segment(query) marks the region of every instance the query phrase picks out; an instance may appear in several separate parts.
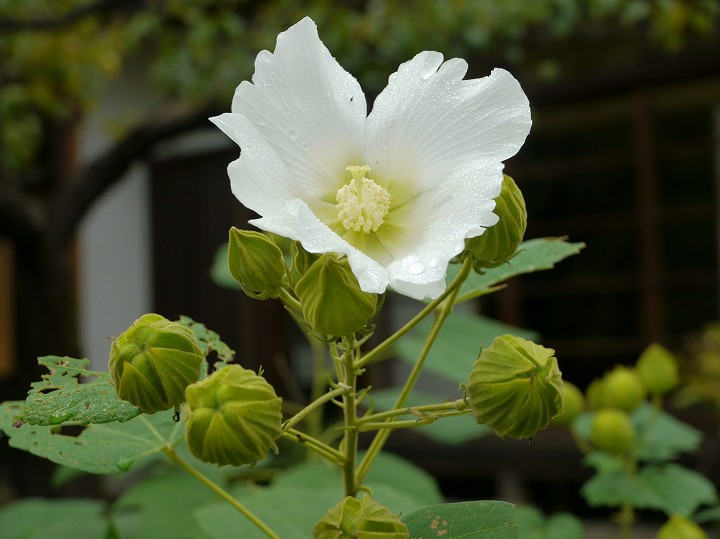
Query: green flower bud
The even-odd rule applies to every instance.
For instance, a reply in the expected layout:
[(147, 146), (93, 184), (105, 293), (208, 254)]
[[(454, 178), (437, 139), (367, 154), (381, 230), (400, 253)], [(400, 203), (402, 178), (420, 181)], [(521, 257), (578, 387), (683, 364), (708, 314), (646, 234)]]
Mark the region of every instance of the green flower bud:
[(255, 299), (275, 298), (279, 296), (283, 280), (286, 274), (285, 260), (282, 251), (272, 240), (262, 233), (254, 231), (242, 230), (232, 227), (229, 233), (229, 245), (228, 256), (229, 268), (232, 275), (240, 284), (244, 292), (249, 296)]
[(294, 287), (310, 267), (321, 255), (310, 253), (303, 248), (299, 241), (293, 241), (291, 245), (291, 253), (292, 265), (290, 271), (290, 277), (291, 283)]
[(674, 357), (668, 350), (657, 344), (651, 344), (643, 353), (640, 357), (636, 366), (638, 374), (643, 383), (650, 393), (654, 395), (661, 395), (675, 388), (679, 382), (678, 366)]
[(591, 382), (586, 391), (588, 405), (591, 410), (597, 410), (603, 407), (602, 398), (605, 378), (597, 378)]
[(185, 387), (199, 380), (203, 356), (192, 330), (178, 322), (172, 322), (157, 314), (146, 314), (137, 320), (111, 344), (109, 368), (118, 396), (136, 406), (146, 413), (151, 413), (176, 407), (185, 400)]
[(608, 408), (599, 410), (595, 415), (591, 426), (590, 439), (594, 446), (603, 451), (615, 454), (622, 454), (628, 451), (634, 443), (635, 439), (635, 430), (628, 415), (625, 411), (618, 409)]
[(360, 501), (349, 496), (329, 510), (315, 526), (313, 531), (315, 539), (410, 539), (409, 532), (405, 524), (387, 508), (376, 502), (366, 495)]
[(670, 518), (660, 529), (656, 539), (707, 539), (708, 537), (701, 527), (687, 518), (679, 514), (673, 514)]
[(602, 388), (600, 397), (601, 407), (616, 408), (629, 412), (633, 410), (645, 400), (646, 393), (646, 389), (641, 379), (636, 370), (622, 366), (617, 366), (610, 372), (606, 374), (602, 383)]
[(187, 404), (184, 408), (186, 442), (192, 454), (202, 461), (221, 465), (231, 464), (235, 466), (254, 463), (264, 458), (281, 434), (281, 401), (270, 384), (262, 376), (234, 364), (221, 368), (205, 379), (186, 388)]
[(552, 418), (562, 411), (562, 381), (554, 351), (517, 337), (505, 335), (495, 339), (490, 347), (483, 350), (473, 366), (466, 389), (467, 400), (477, 421), (493, 428), (500, 437), (508, 436), (516, 438), (532, 437), (538, 430), (546, 427)]
[(324, 254), (310, 266), (297, 284), (295, 290), (302, 307), (303, 315), (308, 324), (317, 332), (337, 337), (349, 335), (363, 328), (376, 313), (377, 305), (377, 295), (363, 292), (360, 288), (357, 279), (350, 268), (347, 258), (338, 259), (334, 254)]
[(473, 258), (476, 269), (497, 267), (503, 264), (513, 257), (524, 236), (527, 224), (527, 213), (523, 196), (520, 190), (511, 177), (504, 175), (502, 189), (499, 197), (495, 199), (496, 204), (495, 211), (499, 218), (498, 223), (488, 229), (480, 236), (466, 240), (466, 249)]
[(584, 409), (584, 398), (582, 392), (574, 385), (565, 381), (563, 382), (562, 393), (563, 411), (558, 415), (553, 418), (554, 422), (561, 425), (569, 426), (572, 422)]

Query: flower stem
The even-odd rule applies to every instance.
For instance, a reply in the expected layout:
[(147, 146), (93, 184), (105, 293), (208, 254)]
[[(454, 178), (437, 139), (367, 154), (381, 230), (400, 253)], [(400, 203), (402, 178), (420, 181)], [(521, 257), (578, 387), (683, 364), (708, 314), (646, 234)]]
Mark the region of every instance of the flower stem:
[(362, 425), (366, 423), (389, 419), (401, 415), (415, 415), (418, 419), (422, 419), (424, 414), (435, 412), (453, 411), (457, 411), (464, 406), (464, 400), (460, 399), (456, 401), (451, 401), (443, 403), (400, 408), (390, 410), (383, 412), (368, 414), (358, 419), (358, 424)]
[(369, 422), (361, 424), (358, 428), (359, 432), (364, 432), (374, 430), (412, 428), (428, 425), (442, 418), (463, 415), (467, 415), (471, 413), (469, 409), (460, 411), (455, 410), (444, 413), (433, 414), (411, 420), (403, 420), (391, 421), (389, 420), (377, 422)]
[(354, 363), (354, 357), (357, 349), (354, 338), (343, 339), (345, 346), (341, 359), (341, 364), (344, 376), (344, 385), (350, 389), (343, 394), (344, 425), (345, 427), (343, 445), (345, 456), (345, 461), (343, 465), (343, 477), (346, 496), (354, 496), (358, 491), (355, 469), (357, 458), (358, 440), (356, 391), (357, 373)]
[(210, 479), (201, 472), (185, 461), (176, 453), (171, 445), (167, 444), (163, 450), (170, 460), (172, 461), (185, 471), (197, 479), (214, 492), (249, 520), (271, 539), (280, 539), (278, 535), (274, 532), (261, 520), (256, 516), (246, 507), (238, 501), (225, 490)]
[(322, 395), (285, 422), (282, 427), (284, 431), (293, 427), (302, 421), (317, 409), (323, 406), (326, 402), (331, 400), (336, 397), (348, 392), (349, 388), (345, 386), (337, 388)]
[(345, 460), (345, 456), (337, 450), (311, 436), (293, 428), (289, 428), (284, 431), (282, 436), (287, 439), (291, 440), (308, 448), (314, 451), (331, 462), (340, 466), (344, 466)]
[[(462, 284), (467, 277), (472, 266), (472, 259), (467, 257), (456, 277), (441, 296), (443, 298), (441, 302), (435, 305), (439, 308), (436, 318), (419, 356), (399, 395), (393, 408), (397, 409), (403, 407), (416, 383), (427, 356), (439, 333), (442, 326), (452, 310), (454, 302)], [(356, 473), (356, 479), (358, 483), (362, 483), (376, 457), (377, 457), (392, 431), (391, 429), (380, 429), (371, 443)]]

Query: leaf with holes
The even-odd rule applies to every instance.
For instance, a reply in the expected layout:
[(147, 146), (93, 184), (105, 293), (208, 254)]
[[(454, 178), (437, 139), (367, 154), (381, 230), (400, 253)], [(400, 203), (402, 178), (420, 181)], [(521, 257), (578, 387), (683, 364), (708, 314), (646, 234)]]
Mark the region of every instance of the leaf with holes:
[(206, 357), (209, 352), (215, 352), (222, 365), (233, 361), (235, 353), (227, 344), (223, 342), (217, 333), (207, 328), (204, 324), (197, 322), (186, 316), (180, 316), (179, 322), (192, 330), (197, 340), (201, 350)]
[[(67, 422), (83, 425), (92, 423), (125, 422), (139, 415), (141, 411), (136, 407), (118, 397), (108, 372), (89, 371), (89, 360), (54, 356), (46, 356), (38, 359), (39, 364), (46, 367), (50, 373), (43, 374), (41, 380), (31, 384), (32, 388), (28, 393), (22, 420), (31, 425), (57, 425)], [(80, 384), (80, 380), (94, 377), (94, 380)]]
[[(117, 422), (90, 425), (83, 427), (36, 426), (18, 421), (24, 411), (24, 403), (20, 401), (8, 401), (0, 405), (0, 430), (8, 436), (10, 446), (27, 451), (54, 462), (91, 473), (108, 474), (125, 472), (135, 466), (140, 461), (159, 454), (167, 444), (173, 444), (182, 434), (181, 424), (173, 422), (172, 411), (158, 413), (150, 416), (142, 415), (123, 423)], [(82, 429), (80, 433), (73, 432), (74, 429)]]
[(412, 513), (402, 518), (403, 522), (408, 526), (411, 539), (438, 537), (445, 539), (516, 539), (518, 535), (518, 526), (515, 521), (514, 510), (514, 505), (506, 502), (494, 501), (476, 501), (433, 505)]

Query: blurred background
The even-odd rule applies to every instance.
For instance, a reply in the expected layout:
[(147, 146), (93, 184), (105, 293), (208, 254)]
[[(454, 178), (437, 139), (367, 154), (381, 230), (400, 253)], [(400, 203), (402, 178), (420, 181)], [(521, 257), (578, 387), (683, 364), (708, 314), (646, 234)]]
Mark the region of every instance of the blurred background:
[[(207, 122), (208, 117), (228, 110), (235, 86), (252, 76), (255, 55), (262, 49), (273, 50), (277, 34), (308, 14), (318, 23), (320, 36), (337, 60), (361, 82), (370, 104), (400, 63), (427, 49), (469, 61), (469, 79), (486, 75), (494, 67), (505, 67), (519, 79), (531, 102), (534, 125), (526, 144), (505, 166), (524, 192), (529, 213), (527, 238), (562, 235), (588, 244), (584, 251), (550, 271), (518, 279), (474, 308), (503, 322), (539, 332), (545, 345), (556, 349), (564, 378), (582, 387), (618, 362), (632, 362), (653, 341), (679, 351), (709, 323), (720, 318), (718, 184), (720, 180), (720, 4), (715, 0), (370, 1), (118, 0), (4, 0), (0, 5), (0, 400), (21, 399), (40, 374), (35, 358), (49, 354), (89, 357), (98, 369), (105, 369), (110, 340), (143, 313), (153, 311), (172, 319), (186, 314), (220, 333), (250, 369), (262, 365), (282, 394), (303, 397), (303, 338), (276, 303), (250, 301), (242, 293), (217, 286), (209, 271), (231, 224), (242, 228), (251, 216), (231, 194), (225, 166), (238, 155), (237, 147)], [(389, 447), (436, 474), (449, 497), (506, 497), (521, 492), (536, 503), (569, 503), (586, 474), (567, 432), (539, 434), (531, 445), (486, 438), (454, 446), (416, 442), (415, 433), (394, 435)], [(0, 503), (18, 496), (55, 494), (47, 483), (49, 464), (12, 450), (0, 439)], [(703, 407), (682, 413), (710, 435), (696, 466), (717, 481), (719, 473), (716, 418)], [(368, 382), (380, 386), (392, 383), (392, 368)], [(389, 316), (408, 307), (390, 296)], [(287, 366), (299, 373), (299, 382), (287, 376)]]

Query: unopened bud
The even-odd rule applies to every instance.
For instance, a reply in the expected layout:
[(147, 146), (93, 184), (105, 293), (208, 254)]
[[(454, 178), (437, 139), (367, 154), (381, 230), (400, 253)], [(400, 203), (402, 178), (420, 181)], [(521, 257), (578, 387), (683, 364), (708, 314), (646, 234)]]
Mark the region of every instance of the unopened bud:
[(111, 344), (109, 368), (118, 396), (136, 406), (146, 413), (153, 413), (175, 407), (185, 400), (185, 387), (199, 379), (203, 356), (192, 330), (177, 322), (172, 322), (157, 314), (146, 314), (136, 321)]
[(314, 331), (333, 336), (347, 336), (363, 328), (376, 313), (378, 295), (362, 291), (356, 278), (352, 271), (346, 258), (338, 259), (334, 254), (324, 254), (310, 266), (294, 288), (302, 308), (304, 319)]
[(501, 194), (495, 199), (496, 205), (494, 212), (499, 218), (499, 222), (489, 228), (481, 235), (466, 241), (466, 249), (469, 255), (473, 257), (475, 269), (498, 267), (513, 257), (524, 236), (527, 224), (527, 213), (523, 196), (513, 179), (506, 175), (503, 179)]
[(366, 495), (360, 501), (349, 496), (329, 510), (315, 526), (313, 531), (315, 539), (409, 539), (410, 535), (406, 526), (399, 518), (388, 509)]
[(673, 514), (670, 518), (660, 529), (656, 539), (707, 539), (708, 537), (701, 527), (686, 517), (679, 514)]
[(616, 408), (629, 412), (632, 411), (645, 400), (646, 393), (646, 389), (637, 371), (634, 369), (622, 366), (618, 366), (604, 376), (601, 388), (600, 401), (601, 407)]
[(562, 411), (562, 379), (553, 350), (511, 335), (504, 335), (495, 339), (490, 347), (483, 350), (474, 364), (466, 390), (467, 398), (477, 421), (493, 428), (500, 437), (507, 436), (517, 438), (531, 437), (539, 430), (545, 428), (553, 417)]
[(232, 227), (229, 234), (228, 262), (231, 274), (240, 284), (244, 292), (249, 296), (255, 299), (277, 298), (279, 295), (286, 272), (284, 256), (280, 248), (269, 238), (264, 234), (254, 231), (242, 230)]
[(639, 358), (636, 367), (640, 378), (650, 393), (654, 395), (661, 395), (675, 388), (679, 382), (678, 366), (674, 357), (668, 350), (657, 344), (653, 344), (648, 347)]
[(234, 363), (221, 368), (205, 379), (186, 388), (187, 404), (184, 408), (186, 442), (192, 454), (202, 461), (222, 465), (231, 464), (236, 466), (254, 463), (264, 458), (281, 434), (281, 401), (270, 384), (261, 376)]
[(595, 415), (591, 426), (590, 439), (594, 446), (603, 451), (615, 454), (622, 454), (627, 452), (632, 446), (635, 440), (635, 430), (628, 415), (625, 411), (618, 409), (608, 408), (599, 410)]
[(553, 421), (558, 424), (565, 426), (569, 426), (572, 422), (584, 409), (584, 398), (582, 392), (574, 385), (566, 381), (563, 381), (562, 392), (563, 411), (558, 415), (554, 417)]

